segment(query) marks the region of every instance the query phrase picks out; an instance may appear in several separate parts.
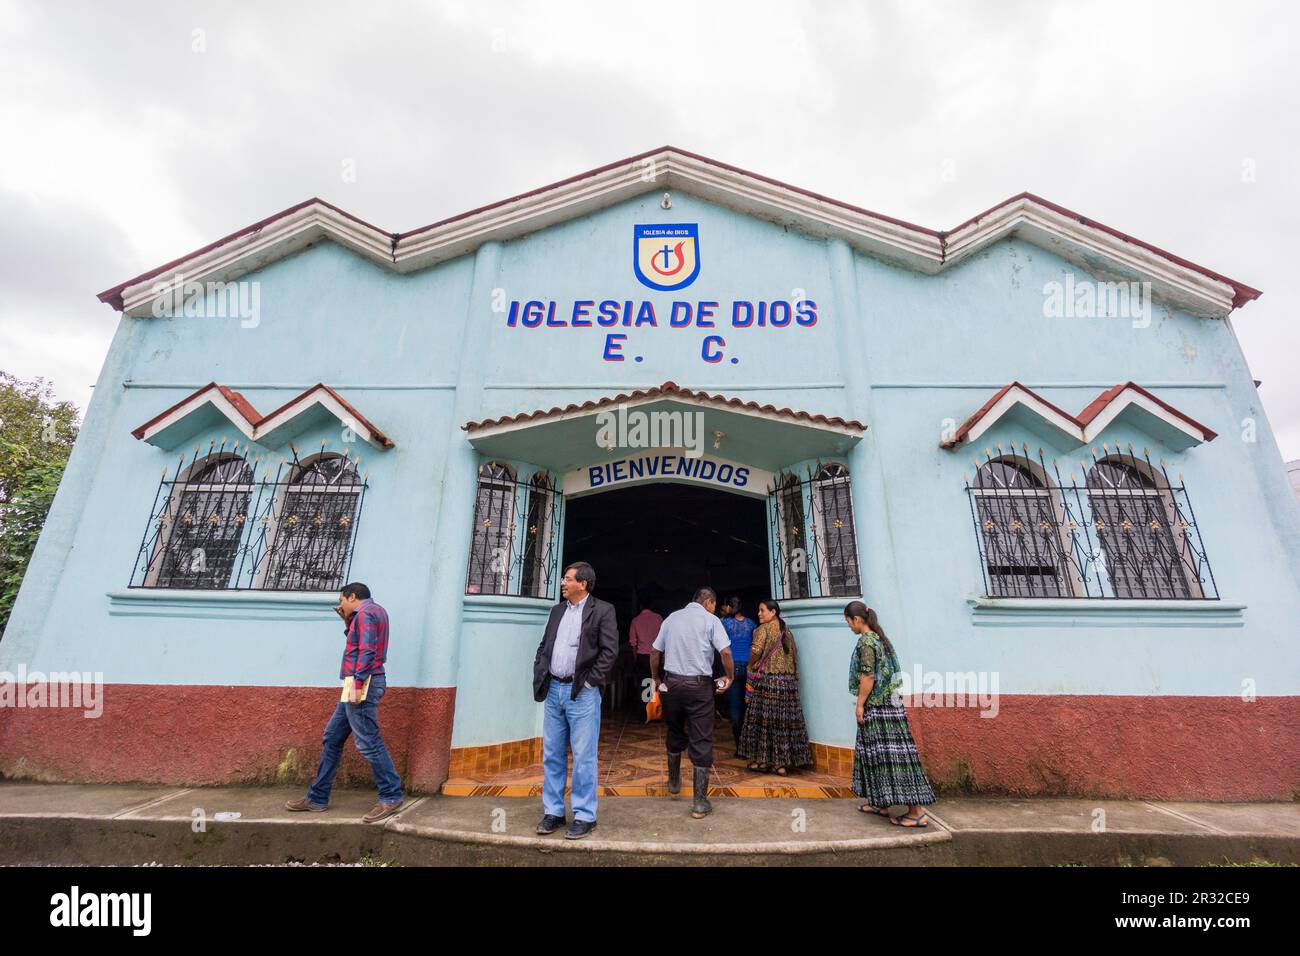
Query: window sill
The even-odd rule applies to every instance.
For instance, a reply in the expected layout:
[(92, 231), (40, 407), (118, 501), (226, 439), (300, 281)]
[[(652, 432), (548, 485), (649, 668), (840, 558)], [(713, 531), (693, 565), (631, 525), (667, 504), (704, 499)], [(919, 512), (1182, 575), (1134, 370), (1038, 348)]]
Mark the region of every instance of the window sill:
[(502, 595), (464, 594), (461, 618), (467, 622), (500, 623), (512, 623), (533, 626), (544, 622), (557, 601), (552, 599)]
[(107, 592), (110, 615), (222, 620), (319, 621), (338, 620), (332, 609), (339, 599), (335, 592), (314, 592), (174, 589), (164, 588), (132, 588)]
[(966, 600), (971, 609), (972, 623), (979, 626), (1156, 627), (1242, 627), (1245, 605), (1217, 600), (1179, 600), (1047, 598), (996, 598), (971, 594)]

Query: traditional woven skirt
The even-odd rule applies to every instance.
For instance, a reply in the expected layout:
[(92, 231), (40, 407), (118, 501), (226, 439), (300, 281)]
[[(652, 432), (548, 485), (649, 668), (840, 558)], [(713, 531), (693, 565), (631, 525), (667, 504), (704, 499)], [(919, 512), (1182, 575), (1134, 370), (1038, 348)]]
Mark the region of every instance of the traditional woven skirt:
[(802, 767), (812, 765), (813, 761), (800, 697), (797, 675), (775, 674), (759, 677), (747, 706), (738, 752), (745, 759), (776, 767)]
[(925, 805), (935, 802), (935, 795), (921, 764), (903, 705), (885, 704), (865, 707), (865, 721), (858, 726), (853, 767), (852, 791), (877, 808), (895, 805)]

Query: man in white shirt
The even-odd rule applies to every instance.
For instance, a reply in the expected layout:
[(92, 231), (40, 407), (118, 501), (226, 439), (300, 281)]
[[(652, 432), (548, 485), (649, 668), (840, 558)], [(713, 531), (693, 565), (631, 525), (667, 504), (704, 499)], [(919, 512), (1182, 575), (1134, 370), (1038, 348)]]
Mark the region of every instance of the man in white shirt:
[(534, 700), (545, 702), (543, 726), (544, 814), (536, 829), (542, 836), (556, 831), (566, 820), (564, 796), (569, 775), (568, 768), (570, 749), (573, 757), (570, 800), (575, 818), (565, 834), (568, 839), (581, 839), (596, 827), (598, 755), (601, 701), (600, 687), (608, 682), (617, 659), (619, 643), (614, 606), (593, 596), (595, 571), (587, 562), (576, 562), (566, 567), (561, 583), (562, 601), (553, 608), (534, 660)]
[[(698, 588), (692, 603), (666, 618), (653, 645), (650, 664), (654, 682), (662, 694), (668, 762), (669, 793), (680, 794), (681, 753), (688, 748), (694, 769), (692, 815), (696, 820), (705, 816), (713, 809), (707, 798), (710, 771), (713, 763), (713, 741), (715, 710), (714, 695), (725, 693), (735, 677), (728, 634), (714, 613), (717, 603), (716, 594), (710, 587)], [(727, 675), (715, 684), (712, 678), (712, 662), (715, 649), (720, 655)]]

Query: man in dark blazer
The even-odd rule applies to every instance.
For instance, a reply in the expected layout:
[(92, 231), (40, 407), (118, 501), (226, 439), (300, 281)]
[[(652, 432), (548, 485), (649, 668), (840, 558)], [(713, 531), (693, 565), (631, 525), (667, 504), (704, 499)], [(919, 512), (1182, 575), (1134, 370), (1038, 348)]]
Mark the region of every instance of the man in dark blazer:
[(565, 795), (569, 750), (573, 756), (571, 798), (574, 820), (565, 833), (567, 839), (584, 838), (596, 825), (597, 791), (597, 759), (600, 727), (601, 687), (609, 681), (618, 655), (619, 645), (614, 605), (594, 597), (595, 572), (587, 562), (576, 562), (566, 567), (561, 583), (562, 601), (553, 608), (534, 662), (534, 700), (544, 703), (543, 744), (543, 815), (536, 832), (543, 835), (555, 832), (565, 821)]

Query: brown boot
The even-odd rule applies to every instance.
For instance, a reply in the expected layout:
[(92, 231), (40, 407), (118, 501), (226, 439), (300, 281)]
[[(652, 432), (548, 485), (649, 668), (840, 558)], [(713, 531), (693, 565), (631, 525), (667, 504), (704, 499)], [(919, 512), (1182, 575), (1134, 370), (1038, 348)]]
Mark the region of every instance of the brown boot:
[(371, 823), (378, 822), (391, 816), (397, 813), (404, 804), (404, 800), (400, 800), (394, 803), (379, 803), (364, 815), (362, 819), (364, 823)]
[(328, 806), (320, 806), (309, 802), (304, 798), (299, 799), (286, 802), (285, 807), (286, 810), (297, 812), (307, 811), (314, 812), (323, 812), (328, 809)]

